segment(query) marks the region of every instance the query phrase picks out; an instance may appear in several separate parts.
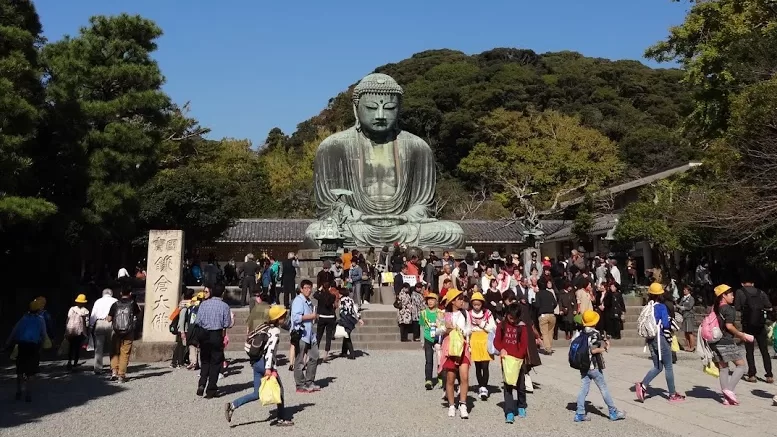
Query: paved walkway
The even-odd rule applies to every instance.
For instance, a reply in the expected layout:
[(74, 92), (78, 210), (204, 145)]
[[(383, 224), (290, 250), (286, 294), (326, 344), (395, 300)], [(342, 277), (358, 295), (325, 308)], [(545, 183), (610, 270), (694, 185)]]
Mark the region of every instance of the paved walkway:
[[(695, 396), (682, 405), (672, 405), (656, 396), (643, 404), (636, 403), (629, 389), (632, 382), (640, 378), (650, 365), (637, 348), (608, 353), (608, 380), (618, 406), (629, 414), (625, 421), (612, 423), (593, 410), (591, 423), (575, 424), (572, 420), (579, 378), (568, 366), (564, 350), (551, 357), (543, 357), (545, 362), (532, 377), (539, 386), (529, 398), (529, 417), (512, 425), (503, 424), (502, 393), (496, 393), (487, 402), (471, 399), (471, 417), (468, 421), (447, 418), (440, 389), (428, 392), (423, 389), (423, 355), (421, 351), (374, 352), (352, 361), (340, 359), (319, 367), (319, 384), (325, 387), (319, 394), (299, 395), (293, 392), (293, 380), (287, 367), (279, 372), (287, 387), (286, 402), (297, 424), (291, 428), (269, 428), (270, 410), (256, 402), (237, 410), (231, 427), (226, 424), (222, 405), (252, 389), (251, 376), (245, 362), (234, 365), (220, 387), (229, 394), (220, 399), (206, 400), (195, 397), (196, 377), (192, 371), (168, 369), (164, 364), (135, 364), (130, 369), (131, 381), (120, 386), (88, 374), (66, 374), (57, 363), (44, 364), (43, 382), (38, 382), (34, 402), (30, 404), (13, 401), (13, 375), (11, 369), (0, 370), (0, 427), (2, 436), (78, 435), (88, 430), (91, 435), (144, 436), (195, 435), (251, 436), (271, 432), (287, 436), (338, 435), (370, 429), (382, 436), (438, 436), (442, 434), (485, 435), (524, 434), (555, 437), (585, 435), (644, 437), (684, 435), (773, 435), (777, 421), (770, 399), (776, 388), (763, 383), (751, 384), (741, 382), (738, 391), (742, 407), (722, 407), (706, 387), (716, 387), (718, 381), (700, 372), (696, 360), (690, 355), (677, 367), (678, 386)], [(589, 398), (593, 409), (606, 411), (597, 391), (593, 388)], [(500, 379), (499, 367), (493, 362), (491, 369), (492, 385)], [(663, 378), (659, 377), (655, 386), (664, 386)], [(242, 359), (244, 354), (232, 354), (234, 358)]]
[[(629, 418), (636, 419), (667, 431), (685, 435), (702, 436), (718, 435), (722, 436), (743, 435), (777, 435), (777, 407), (773, 406), (772, 398), (777, 392), (777, 386), (760, 381), (756, 383), (739, 382), (736, 392), (741, 405), (737, 407), (728, 407), (721, 404), (718, 394), (720, 386), (717, 379), (703, 373), (701, 363), (695, 354), (680, 352), (674, 371), (677, 390), (687, 395), (687, 400), (680, 404), (670, 404), (666, 399), (666, 381), (662, 372), (652, 383), (651, 396), (644, 404), (637, 402), (633, 389), (634, 383), (642, 379), (652, 365), (647, 354), (642, 348), (613, 349), (606, 357), (608, 386), (618, 407), (626, 411)], [(560, 350), (551, 357), (543, 357), (543, 366), (538, 369), (537, 381), (545, 383), (571, 396), (577, 393), (579, 379), (569, 368), (565, 351)], [(589, 397), (597, 406), (602, 406), (603, 402), (597, 391), (592, 387)], [(759, 372), (763, 374), (761, 358), (757, 356), (756, 361)]]

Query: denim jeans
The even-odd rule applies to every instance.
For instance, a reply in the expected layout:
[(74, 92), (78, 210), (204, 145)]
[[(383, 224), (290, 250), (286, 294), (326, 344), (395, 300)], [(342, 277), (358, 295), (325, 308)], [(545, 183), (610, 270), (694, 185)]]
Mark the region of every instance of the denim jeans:
[[(251, 392), (233, 401), (232, 404), (236, 409), (245, 404), (259, 399), (259, 392), (261, 385), (262, 379), (265, 373), (265, 360), (262, 359), (256, 362), (252, 365), (254, 382), (254, 390)], [(277, 405), (277, 416), (279, 420), (286, 420), (284, 406), (284, 394), (283, 385), (279, 376), (277, 376), (277, 380), (281, 388), (281, 403)]]
[(587, 372), (581, 372), (581, 388), (577, 400), (577, 405), (576, 414), (581, 415), (586, 415), (585, 403), (590, 387), (591, 379), (596, 384), (600, 392), (605, 403), (610, 411), (616, 410), (616, 408), (608, 389), (603, 373), (598, 369), (594, 369)]
[[(676, 393), (673, 370), (671, 346), (663, 335), (660, 334), (648, 344), (653, 362), (653, 367), (645, 376), (642, 381), (643, 386), (648, 386), (654, 378), (664, 371), (667, 384), (667, 389), (670, 395)], [(661, 358), (659, 361), (658, 352), (659, 342), (661, 350)]]

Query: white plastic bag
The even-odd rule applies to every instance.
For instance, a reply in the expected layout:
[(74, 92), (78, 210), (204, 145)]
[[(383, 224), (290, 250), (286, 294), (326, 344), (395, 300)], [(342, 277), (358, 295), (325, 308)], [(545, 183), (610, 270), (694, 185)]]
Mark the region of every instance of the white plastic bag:
[(334, 338), (337, 339), (349, 338), (349, 335), (345, 329), (342, 325), (337, 325), (336, 328), (334, 335)]

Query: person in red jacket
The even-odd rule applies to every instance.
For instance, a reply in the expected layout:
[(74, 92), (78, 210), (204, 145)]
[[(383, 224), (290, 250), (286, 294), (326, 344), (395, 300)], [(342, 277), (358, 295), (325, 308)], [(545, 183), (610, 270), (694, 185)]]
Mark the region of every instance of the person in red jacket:
[[(497, 326), (494, 341), (494, 348), (499, 351), (501, 360), (508, 356), (523, 360), (527, 357), (528, 349), (528, 327), (521, 320), (521, 306), (514, 302), (505, 309), (505, 319)], [(503, 391), (504, 395), (504, 410), (507, 423), (513, 423), (516, 412), (520, 418), (525, 418), (527, 405), (525, 383), (525, 366), (522, 366), (516, 386), (509, 385), (505, 382)], [(517, 391), (517, 412), (516, 409), (516, 401), (513, 397), (513, 390)]]

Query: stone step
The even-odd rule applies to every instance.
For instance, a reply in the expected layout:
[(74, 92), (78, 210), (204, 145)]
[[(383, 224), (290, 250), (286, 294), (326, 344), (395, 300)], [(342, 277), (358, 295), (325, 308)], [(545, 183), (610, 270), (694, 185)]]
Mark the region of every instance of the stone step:
[[(380, 350), (417, 350), (421, 350), (421, 343), (415, 342), (385, 341), (381, 340), (369, 341), (358, 341), (354, 338), (354, 348), (357, 350), (375, 351)], [(336, 353), (340, 351), (342, 347), (342, 340), (333, 338), (330, 351)], [(239, 344), (231, 342), (226, 351), (244, 351), (242, 342)], [(288, 350), (289, 344), (288, 341), (280, 345), (280, 351), (284, 351), (284, 355)], [(323, 351), (323, 346), (319, 345), (321, 351)]]

